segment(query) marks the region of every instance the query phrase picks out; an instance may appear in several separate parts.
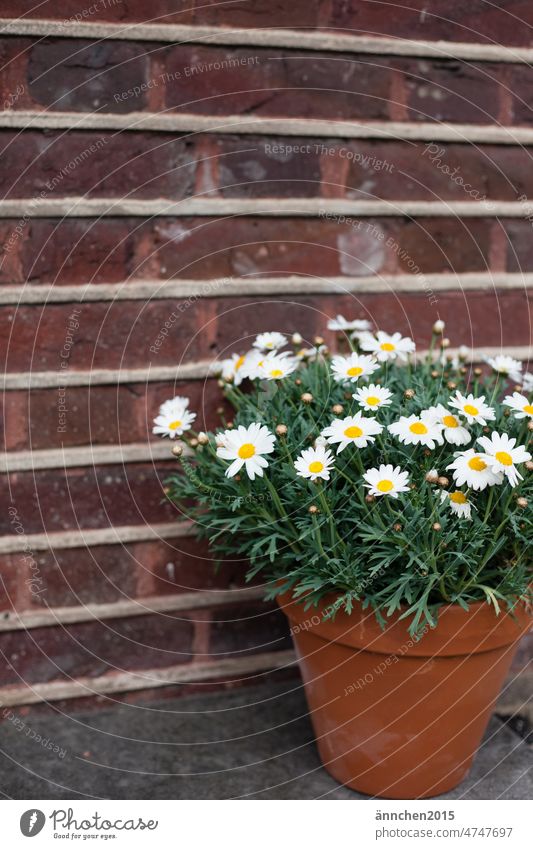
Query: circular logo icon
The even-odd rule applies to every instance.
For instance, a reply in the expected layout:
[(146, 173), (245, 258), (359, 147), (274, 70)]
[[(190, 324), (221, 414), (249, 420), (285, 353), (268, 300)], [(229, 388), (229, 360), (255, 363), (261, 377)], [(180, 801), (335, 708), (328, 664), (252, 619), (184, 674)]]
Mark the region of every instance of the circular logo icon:
[(45, 814), (40, 809), (30, 809), (23, 813), (20, 819), (20, 829), (23, 835), (27, 837), (32, 837), (38, 834), (44, 827), (46, 820)]

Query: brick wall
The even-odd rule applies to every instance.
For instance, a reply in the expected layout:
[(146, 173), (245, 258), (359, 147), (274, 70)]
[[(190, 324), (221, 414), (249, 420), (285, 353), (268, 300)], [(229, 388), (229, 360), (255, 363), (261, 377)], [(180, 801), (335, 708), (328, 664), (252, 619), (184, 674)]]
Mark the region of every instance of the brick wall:
[[(445, 319), (452, 343), (515, 351), (527, 358), (531, 342), (529, 307), (533, 268), (532, 225), (522, 199), (533, 195), (530, 31), (533, 11), (524, 0), (497, 7), (478, 2), (387, 4), (345, 1), (186, 3), (153, 0), (151, 21), (145, 21), (146, 4), (131, 0), (51, 3), (3, 0), (0, 33), (0, 149), (2, 153), (0, 300), (0, 350), (5, 369), (0, 558), (0, 688), (4, 704), (135, 690), (179, 682), (237, 682), (290, 662), (285, 624), (277, 610), (260, 602), (261, 587), (243, 587), (243, 564), (228, 563), (215, 574), (207, 551), (192, 539), (189, 526), (163, 498), (163, 478), (172, 467), (167, 446), (151, 436), (151, 422), (160, 403), (174, 393), (190, 396), (204, 427), (213, 427), (220, 399), (206, 366), (262, 329), (297, 330), (312, 339), (332, 314), (369, 315), (384, 329), (410, 332), (422, 345), (435, 318)], [(156, 356), (149, 348), (178, 304), (181, 319)]]

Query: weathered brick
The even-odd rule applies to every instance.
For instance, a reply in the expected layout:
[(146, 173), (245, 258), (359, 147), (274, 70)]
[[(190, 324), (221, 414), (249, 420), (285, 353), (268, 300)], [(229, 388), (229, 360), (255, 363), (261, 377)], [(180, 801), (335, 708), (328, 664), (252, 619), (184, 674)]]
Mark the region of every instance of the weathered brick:
[(91, 3), (80, 3), (80, 0), (62, 0), (60, 8), (55, 0), (44, 0), (37, 5), (31, 0), (4, 0), (2, 7), (2, 16), (27, 17), (49, 20), (69, 21), (83, 23), (91, 23), (97, 21), (109, 21), (123, 23), (135, 22), (188, 24), (192, 22), (195, 0), (180, 0), (178, 7), (174, 0), (152, 0), (148, 8), (144, 0), (95, 0)]
[(63, 446), (98, 445), (137, 442), (157, 439), (152, 434), (153, 420), (162, 402), (176, 395), (183, 395), (190, 398), (190, 407), (197, 413), (196, 428), (205, 430), (211, 429), (219, 423), (214, 408), (222, 402), (221, 394), (214, 379), (204, 381), (179, 382), (175, 383), (162, 382), (113, 386), (68, 387), (65, 392), (65, 408), (64, 424), (59, 425), (58, 406), (59, 397), (56, 389), (33, 390), (30, 394), (14, 390), (6, 393), (4, 403), (4, 416), (0, 424), (0, 434), (6, 450), (19, 450), (30, 447), (34, 450)]
[(319, 195), (321, 174), (316, 140), (297, 138), (264, 138), (252, 136), (238, 139), (233, 137), (217, 139), (221, 195), (227, 197), (313, 197)]
[(199, 541), (194, 538), (177, 538), (173, 540), (161, 540), (156, 543), (148, 543), (136, 544), (135, 555), (139, 562), (138, 575), (137, 596), (164, 595), (171, 595), (176, 593), (238, 587), (243, 586), (247, 567), (246, 562), (228, 561), (215, 568), (215, 563), (205, 541)]
[(6, 661), (0, 665), (0, 684), (20, 684), (21, 680), (29, 683), (42, 682), (85, 676), (93, 677), (125, 670), (160, 668), (190, 662), (194, 626), (186, 614), (149, 615), (111, 620), (93, 621), (58, 627), (35, 628), (30, 632), (5, 632), (0, 635), (0, 653)]
[(121, 113), (143, 108), (146, 104), (146, 91), (142, 90), (136, 97), (122, 98), (123, 93), (136, 86), (140, 87), (148, 81), (150, 65), (145, 46), (138, 42), (102, 41), (93, 43), (75, 39), (59, 39), (47, 38), (34, 44), (29, 54), (28, 67), (28, 81), (29, 91), (34, 101), (44, 107), (54, 110), (117, 112)]
[(166, 107), (187, 111), (214, 114), (239, 114), (252, 111), (263, 116), (315, 117), (338, 119), (349, 117), (383, 118), (387, 116), (389, 81), (386, 59), (382, 59), (378, 68), (374, 61), (363, 57), (324, 54), (315, 52), (299, 55), (286, 51), (272, 55), (272, 50), (260, 49), (235, 49), (184, 45), (180, 45), (166, 50), (166, 65), (169, 81), (165, 85)]
[(408, 119), (416, 121), (451, 121), (486, 124), (498, 119), (499, 111), (499, 94), (500, 82), (497, 75), (497, 66), (487, 63), (477, 66), (470, 62), (466, 63), (458, 61), (444, 60), (398, 60), (395, 64), (404, 74), (407, 91)]
[(533, 271), (533, 222), (528, 220), (514, 220), (506, 222), (505, 228), (508, 236), (507, 265), (507, 270), (513, 272), (524, 272)]
[(513, 123), (530, 125), (533, 121), (533, 99), (531, 94), (533, 82), (533, 71), (529, 65), (522, 65), (518, 66), (511, 66), (507, 72), (507, 83), (512, 96), (512, 111)]
[(508, 0), (503, 4), (487, 4), (482, 0), (472, 0), (467, 4), (459, 0), (433, 0), (430, 7), (425, 0), (412, 0), (408, 4), (383, 2), (361, 3), (356, 0), (345, 0), (338, 2), (334, 1), (329, 6), (329, 16), (322, 25), (350, 31), (358, 35), (387, 35), (397, 38), (406, 38), (506, 44), (529, 46), (529, 30), (533, 20), (533, 10), (528, 0)]
[(10, 475), (11, 491), (4, 487), (0, 494), (0, 513), (3, 534), (10, 533), (7, 509), (12, 502), (17, 509), (26, 534), (81, 528), (101, 528), (113, 525), (136, 525), (145, 523), (177, 521), (182, 518), (179, 512), (165, 497), (163, 489), (164, 481), (175, 469), (174, 463), (158, 463), (157, 469), (147, 464), (112, 465), (62, 470), (54, 469), (32, 472), (22, 472)]
[(63, 196), (134, 197), (150, 198), (163, 196), (177, 200), (192, 194), (194, 187), (194, 172), (195, 168), (193, 144), (183, 139), (161, 134), (129, 133), (124, 134), (75, 132), (65, 133), (29, 131), (23, 134), (0, 130), (0, 155), (5, 166), (0, 182), (3, 197), (31, 197), (42, 192), (50, 199)]
[(209, 650), (210, 657), (219, 660), (223, 658), (240, 658), (250, 654), (282, 650), (292, 647), (286, 618), (277, 606), (260, 604), (250, 604), (218, 608), (212, 611), (212, 622), (210, 627)]

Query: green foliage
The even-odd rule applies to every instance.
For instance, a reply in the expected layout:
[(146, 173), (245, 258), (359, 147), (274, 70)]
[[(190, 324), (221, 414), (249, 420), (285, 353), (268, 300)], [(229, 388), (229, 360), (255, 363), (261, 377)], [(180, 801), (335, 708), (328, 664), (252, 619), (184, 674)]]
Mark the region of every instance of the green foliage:
[[(358, 449), (349, 444), (336, 458), (330, 481), (312, 482), (295, 475), (294, 461), (335, 417), (342, 418), (361, 410), (352, 396), (357, 384), (339, 384), (332, 379), (328, 357), (317, 356), (282, 381), (247, 381), (246, 392), (227, 383), (225, 393), (235, 410), (234, 426), (263, 422), (274, 434), (277, 424), (287, 425), (287, 436), (279, 436), (264, 476), (249, 481), (244, 469), (233, 479), (224, 475), (229, 463), (216, 456), (216, 436), (210, 434), (208, 444), (196, 446), (190, 456), (182, 455), (177, 472), (168, 480), (169, 498), (197, 523), (198, 536), (206, 538), (216, 555), (246, 563), (248, 580), (261, 574), (271, 598), (281, 590), (290, 590), (309, 608), (328, 596), (332, 602), (327, 614), (333, 616), (340, 607), (349, 612), (355, 599), (372, 606), (381, 622), (398, 610), (407, 621), (411, 634), (419, 633), (428, 625), (435, 626), (441, 604), (457, 603), (466, 609), (470, 603), (486, 599), (497, 610), (528, 598), (531, 579), (533, 528), (530, 506), (533, 498), (533, 474), (520, 466), (524, 479), (513, 489), (508, 481), (480, 492), (467, 492), (473, 506), (471, 522), (451, 512), (448, 499), (441, 504), (441, 487), (425, 479), (432, 468), (453, 481), (446, 469), (456, 452), (472, 447), (485, 430), (479, 425), (469, 425), (473, 440), (464, 447), (445, 443), (434, 450), (403, 444), (385, 430), (368, 448)], [(393, 403), (372, 414), (384, 425), (438, 403), (446, 405), (454, 390), (484, 395), (497, 414), (489, 429), (515, 436), (519, 445), (529, 444), (528, 419), (516, 420), (501, 403), (505, 381), (497, 376), (477, 377), (460, 363), (432, 363), (428, 360), (404, 367), (384, 363), (371, 379), (393, 391)], [(395, 499), (388, 497), (366, 500), (362, 472), (386, 462), (409, 472), (412, 489)], [(308, 391), (313, 397), (312, 403), (303, 403), (300, 396)], [(331, 407), (342, 404), (344, 412), (336, 417)], [(412, 398), (404, 396), (406, 388), (415, 390)]]

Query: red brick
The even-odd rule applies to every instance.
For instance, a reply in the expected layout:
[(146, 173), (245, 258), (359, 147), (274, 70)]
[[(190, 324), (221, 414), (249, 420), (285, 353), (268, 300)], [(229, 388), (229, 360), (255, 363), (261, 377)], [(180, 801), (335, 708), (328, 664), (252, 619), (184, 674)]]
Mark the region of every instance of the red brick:
[(518, 66), (511, 66), (507, 71), (507, 84), (512, 96), (512, 110), (514, 123), (527, 125), (533, 123), (533, 100), (531, 94), (533, 82), (533, 71), (529, 65), (522, 65)]
[[(164, 482), (175, 469), (174, 463), (159, 463), (157, 469), (147, 464), (110, 465), (64, 470), (54, 469), (32, 472), (20, 472), (10, 476), (11, 495), (6, 487), (0, 493), (0, 515), (7, 517), (7, 509), (11, 501), (17, 507), (26, 534), (81, 528), (102, 528), (112, 525), (134, 525), (158, 522), (179, 521), (182, 517), (178, 510), (171, 505), (165, 497), (163, 489)], [(4, 520), (4, 533), (10, 533), (9, 525)]]
[(90, 133), (82, 132), (62, 133), (29, 131), (22, 134), (9, 131), (0, 132), (0, 154), (5, 167), (0, 183), (3, 197), (31, 197), (43, 191), (48, 198), (78, 195), (105, 197), (120, 196), (150, 198), (163, 196), (177, 200), (192, 194), (194, 187), (194, 155), (192, 142), (162, 134), (124, 133)]
[(214, 410), (223, 399), (214, 379), (174, 383), (162, 382), (113, 386), (69, 387), (65, 394), (67, 410), (64, 429), (58, 432), (57, 389), (34, 390), (29, 394), (23, 391), (11, 391), (5, 394), (4, 419), (0, 423), (0, 433), (4, 430), (3, 439), (6, 450), (20, 450), (29, 446), (34, 450), (63, 446), (100, 445), (158, 440), (152, 434), (153, 418), (157, 415), (159, 404), (175, 395), (183, 395), (190, 398), (191, 408), (197, 413), (196, 428), (204, 430), (212, 429), (219, 422)]
[(320, 195), (321, 174), (319, 156), (316, 150), (317, 141), (313, 139), (293, 138), (264, 138), (252, 136), (238, 139), (233, 137), (221, 138), (217, 141), (221, 194), (225, 197), (313, 197)]
[(152, 0), (148, 8), (144, 0), (96, 0), (91, 3), (80, 3), (80, 0), (62, 0), (60, 8), (55, 0), (44, 0), (37, 5), (33, 0), (3, 0), (2, 9), (2, 17), (28, 17), (40, 19), (91, 23), (95, 21), (109, 21), (123, 23), (135, 22), (188, 24), (192, 22), (192, 12), (195, 4), (194, 0), (181, 0), (177, 7), (175, 0)]
[(221, 5), (219, 0), (202, 0), (195, 12), (195, 23), (209, 25), (235, 26), (242, 27), (289, 27), (300, 28), (317, 26), (321, 4), (319, 0), (294, 0), (290, 3), (280, 0), (231, 0)]
[(44, 107), (54, 110), (94, 111), (123, 113), (145, 108), (147, 95), (143, 89), (139, 95), (122, 99), (121, 95), (133, 86), (141, 86), (149, 80), (149, 60), (144, 46), (139, 43), (104, 40), (94, 43), (76, 39), (56, 39), (50, 38), (36, 42), (30, 51), (28, 63), (28, 82), (30, 94), (35, 102)]
[(384, 2), (361, 3), (357, 0), (333, 0), (330, 5), (331, 12), (328, 20), (323, 25), (338, 28), (342, 31), (348, 29), (356, 35), (387, 35), (397, 38), (406, 38), (506, 44), (530, 46), (530, 26), (533, 22), (533, 10), (528, 0), (508, 0), (503, 4), (488, 4), (483, 0), (471, 0), (467, 5), (461, 0), (432, 0), (431, 6), (424, 0), (410, 0), (409, 4)]
[(508, 235), (507, 270), (513, 272), (524, 272), (533, 271), (533, 225), (531, 221), (525, 220), (514, 220), (506, 222), (505, 228)]
[(252, 111), (263, 116), (318, 117), (336, 119), (364, 117), (369, 118), (385, 118), (387, 114), (389, 83), (386, 59), (382, 59), (377, 68), (375, 60), (362, 57), (324, 54), (315, 52), (301, 55), (286, 51), (272, 56), (272, 49), (235, 49), (199, 46), (181, 45), (167, 49), (166, 65), (170, 80), (165, 86), (167, 107), (193, 112), (216, 114), (240, 114)]
[(160, 668), (186, 663), (191, 660), (191, 649), (194, 627), (187, 615), (149, 615), (113, 620), (92, 621), (65, 626), (38, 628), (25, 632), (18, 631), (0, 633), (0, 653), (7, 663), (0, 665), (0, 684), (14, 684), (44, 682), (84, 676), (94, 677), (121, 671)]
[(252, 654), (284, 650), (292, 646), (286, 617), (276, 605), (250, 604), (218, 608), (212, 611), (213, 620), (210, 629), (209, 652), (210, 658), (220, 660), (224, 658), (237, 659)]
[(415, 121), (452, 121), (485, 124), (497, 120), (499, 112), (499, 92), (500, 84), (497, 74), (497, 67), (486, 62), (478, 66), (471, 63), (447, 60), (438, 61), (418, 60), (398, 60), (395, 64), (404, 73), (407, 92), (408, 119)]
[[(134, 259), (136, 243), (145, 231), (151, 232), (152, 224), (133, 219), (104, 219), (106, 220), (72, 219), (61, 222), (50, 219), (31, 220), (25, 228), (21, 251), (23, 259), (23, 273), (21, 277), (10, 282), (40, 282), (64, 284), (95, 282), (112, 282), (125, 280), (131, 274), (136, 275)], [(18, 222), (9, 221), (13, 231)]]
[[(6, 611), (14, 609), (18, 609), (27, 602), (27, 594), (25, 591), (28, 574), (28, 565), (27, 554), (22, 555), (3, 556), (0, 561), (0, 611)], [(12, 526), (6, 526), (4, 530), (7, 532), (15, 533)], [(0, 612), (0, 621), (3, 615)]]
[[(139, 560), (139, 581), (137, 589), (137, 596), (154, 595), (171, 595), (176, 593), (238, 587), (243, 585), (247, 568), (247, 563), (229, 560), (216, 568), (206, 542), (190, 538), (178, 538), (172, 541), (162, 540), (157, 543), (145, 543), (136, 545), (136, 555)], [(146, 561), (147, 567), (142, 568)]]

